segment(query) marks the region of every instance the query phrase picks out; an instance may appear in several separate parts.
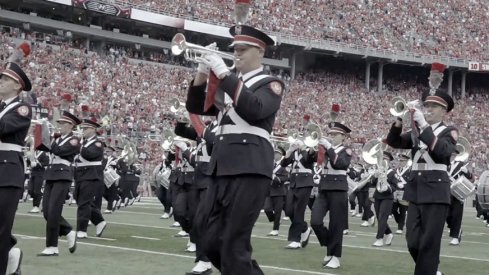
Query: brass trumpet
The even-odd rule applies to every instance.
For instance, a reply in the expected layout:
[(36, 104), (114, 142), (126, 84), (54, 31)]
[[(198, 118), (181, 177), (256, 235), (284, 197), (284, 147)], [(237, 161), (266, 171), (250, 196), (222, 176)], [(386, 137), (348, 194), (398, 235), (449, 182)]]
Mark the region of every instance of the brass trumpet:
[(176, 116), (179, 121), (184, 122), (189, 122), (189, 115), (185, 108), (185, 104), (179, 101), (178, 98), (172, 98), (170, 101), (171, 105), (170, 110)]
[(470, 153), (470, 144), (468, 140), (464, 137), (459, 136), (456, 146), (457, 154), (454, 160), (456, 161), (465, 162), (469, 159)]
[(318, 124), (313, 123), (309, 123), (306, 127), (305, 130), (305, 134), (304, 143), (307, 147), (317, 149), (318, 143), (319, 145), (319, 140), (322, 136), (322, 132), (321, 129)]
[[(235, 61), (234, 55), (216, 50), (207, 48), (203, 46), (187, 42), (185, 37), (183, 33), (178, 33), (172, 38), (171, 45), (171, 51), (173, 55), (178, 56), (184, 53), (184, 57), (187, 61), (198, 62), (196, 58), (204, 56), (208, 54), (216, 54), (225, 59)], [(228, 69), (234, 69), (234, 64)]]

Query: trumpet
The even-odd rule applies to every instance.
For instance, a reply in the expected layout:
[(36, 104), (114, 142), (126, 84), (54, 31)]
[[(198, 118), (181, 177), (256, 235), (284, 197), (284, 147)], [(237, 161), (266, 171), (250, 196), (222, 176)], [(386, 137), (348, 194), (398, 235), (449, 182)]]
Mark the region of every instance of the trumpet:
[[(171, 45), (171, 51), (174, 56), (180, 56), (183, 52), (185, 60), (194, 62), (198, 62), (197, 59), (198, 57), (202, 57), (208, 54), (216, 54), (225, 59), (234, 61), (236, 60), (233, 54), (231, 54), (212, 49), (207, 48), (203, 46), (187, 42), (185, 37), (183, 33), (178, 33), (172, 38)], [(231, 70), (234, 69), (234, 63), (229, 69)]]
[(395, 96), (391, 101), (391, 105), (393, 106), (389, 109), (390, 112), (393, 116), (401, 118), (406, 125), (406, 126), (410, 127), (411, 122), (410, 111), (412, 108), (421, 109), (420, 101), (416, 100), (408, 102), (403, 98), (399, 96)]
[(306, 127), (305, 132), (306, 135), (304, 139), (304, 143), (307, 147), (311, 148), (316, 149), (319, 143), (319, 139), (322, 137), (322, 133), (321, 129), (318, 124), (313, 123), (309, 123)]
[(178, 98), (172, 98), (170, 101), (171, 104), (170, 111), (175, 114), (175, 115), (179, 121), (184, 122), (189, 122), (189, 117), (188, 113), (185, 109), (185, 104), (179, 101)]

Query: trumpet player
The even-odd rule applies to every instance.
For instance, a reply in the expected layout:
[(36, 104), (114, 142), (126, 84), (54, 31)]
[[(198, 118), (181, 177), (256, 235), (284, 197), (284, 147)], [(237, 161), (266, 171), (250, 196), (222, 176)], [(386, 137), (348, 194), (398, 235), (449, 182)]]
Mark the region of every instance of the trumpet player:
[[(209, 186), (205, 208), (209, 217), (204, 227), (205, 245), (209, 259), (223, 274), (264, 274), (257, 262), (251, 259), (252, 252), (251, 239), (252, 228), (258, 217), (263, 204), (272, 178), (274, 159), (270, 136), (277, 112), (279, 110), (284, 90), (284, 85), (281, 80), (266, 73), (261, 65), (266, 47), (274, 44), (273, 40), (266, 34), (250, 26), (239, 25), (231, 28), (230, 32), (234, 39), (233, 43), (236, 71), (231, 72), (221, 57), (216, 54), (208, 54), (201, 58), (197, 75), (190, 87), (186, 104), (187, 110), (193, 114), (219, 116), (218, 130), (214, 139), (212, 152), (209, 164), (209, 173), (212, 177), (212, 182)], [(205, 85), (211, 70), (213, 75), (209, 76), (210, 84)], [(218, 87), (217, 91), (212, 89)]]
[(384, 163), (382, 169), (378, 169), (376, 174), (375, 181), (374, 203), (374, 207), (378, 223), (377, 224), (377, 229), (376, 240), (371, 246), (377, 247), (388, 246), (392, 244), (393, 235), (388, 223), (388, 216), (392, 213), (393, 197), (393, 193), (396, 189), (397, 181), (395, 170), (389, 167), (390, 163), (393, 159), (392, 153), (385, 151), (383, 153), (383, 159)]
[[(351, 161), (352, 156), (352, 152), (351, 148), (344, 146), (344, 142), (351, 132), (350, 128), (338, 122), (331, 122), (329, 126), (328, 134), (331, 139), (331, 142), (324, 138), (319, 139), (319, 148), (317, 156), (318, 165), (323, 166), (323, 172), (320, 183), (318, 196), (313, 206), (311, 217), (311, 225), (318, 239), (321, 246), (326, 246), (327, 250), (323, 263), (324, 268), (336, 269), (340, 267), (340, 259), (342, 255), (342, 250), (343, 232), (348, 226), (348, 193), (347, 171)], [(324, 218), (329, 211), (329, 227), (324, 226)]]
[(73, 128), (81, 123), (80, 119), (67, 111), (63, 111), (63, 115), (57, 120), (60, 136), (51, 142), (51, 161), (46, 170), (45, 175), (45, 187), (43, 197), (43, 215), (47, 222), (46, 227), (46, 248), (37, 256), (58, 256), (59, 252), (58, 247), (58, 240), (59, 236), (67, 236), (69, 252), (74, 253), (76, 249), (76, 232), (72, 230), (72, 226), (62, 217), (62, 211), (64, 202), (70, 188), (74, 175), (74, 168), (72, 165), (74, 158), (80, 151), (80, 142), (78, 137), (73, 134)]
[(0, 74), (0, 168), (0, 253), (0, 274), (20, 274), (20, 270), (22, 255), (21, 249), (15, 247), (16, 239), (11, 234), (15, 215), (20, 198), (22, 197), (25, 179), (22, 147), (28, 133), (32, 115), (31, 107), (28, 104), (20, 102), (19, 95), (23, 90), (31, 91), (31, 84), (29, 79), (22, 69), (15, 63), (9, 62)]
[(290, 174), (290, 178), (289, 189), (286, 195), (286, 200), (285, 213), (290, 218), (291, 224), (288, 233), (288, 240), (290, 243), (285, 247), (288, 249), (297, 249), (306, 247), (311, 233), (311, 229), (305, 220), (305, 211), (310, 198), (311, 192), (314, 186), (313, 177), (314, 162), (316, 162), (316, 152), (310, 148), (306, 148), (302, 140), (297, 139), (291, 143), (281, 163), (282, 168), (291, 165)]
[[(458, 131), (455, 127), (445, 125), (442, 118), (454, 108), (454, 101), (446, 92), (436, 88), (422, 94), (422, 101), (424, 106), (425, 114), (419, 108), (411, 108), (412, 118), (416, 124), (410, 132), (402, 133), (403, 120), (398, 118), (392, 126), (386, 140), (391, 147), (402, 149), (411, 149), (412, 163), (412, 169), (405, 187), (404, 200), (409, 201), (408, 214), (406, 224), (406, 236), (408, 249), (415, 263), (415, 275), (429, 275), (442, 274), (438, 269), (440, 257), (440, 248), (444, 225), (450, 202), (450, 181), (448, 173), (451, 155), (455, 153), (458, 136)], [(435, 62), (432, 66), (432, 73), (443, 76), (444, 66)]]
[(100, 127), (98, 123), (89, 119), (84, 119), (80, 125), (83, 137), (79, 153), (75, 158), (75, 190), (77, 205), (77, 239), (83, 239), (88, 237), (87, 233), (88, 223), (90, 221), (96, 226), (96, 236), (100, 237), (106, 227), (106, 223), (97, 204), (97, 198), (101, 199), (104, 188), (103, 177), (102, 163), (104, 152), (104, 147), (102, 142), (97, 138), (96, 129)]

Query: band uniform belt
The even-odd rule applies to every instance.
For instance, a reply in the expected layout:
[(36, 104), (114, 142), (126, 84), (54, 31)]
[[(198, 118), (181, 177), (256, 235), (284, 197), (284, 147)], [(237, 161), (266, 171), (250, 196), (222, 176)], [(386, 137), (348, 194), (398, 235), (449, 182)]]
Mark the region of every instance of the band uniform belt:
[(21, 152), (23, 151), (22, 146), (16, 144), (8, 143), (1, 143), (0, 141), (0, 151), (10, 151)]
[(434, 170), (443, 171), (448, 172), (447, 165), (443, 164), (436, 164), (418, 163), (414, 163), (412, 166), (412, 170), (415, 171), (425, 171)]

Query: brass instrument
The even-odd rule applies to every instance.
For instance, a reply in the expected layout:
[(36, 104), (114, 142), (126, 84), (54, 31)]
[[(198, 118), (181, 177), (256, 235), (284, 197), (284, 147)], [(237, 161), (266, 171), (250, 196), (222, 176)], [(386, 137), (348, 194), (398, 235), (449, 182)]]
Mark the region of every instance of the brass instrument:
[[(208, 54), (216, 54), (225, 59), (234, 61), (235, 59), (234, 55), (216, 50), (207, 48), (203, 46), (187, 42), (185, 37), (183, 33), (178, 33), (172, 38), (171, 45), (171, 51), (173, 55), (178, 56), (183, 53), (184, 57), (187, 61), (198, 62), (197, 58), (202, 57)], [(229, 69), (232, 70), (234, 67), (234, 63)]]
[(122, 159), (129, 165), (131, 165), (135, 163), (137, 159), (137, 150), (136, 146), (133, 142), (127, 141), (124, 147), (120, 157)]
[(378, 139), (372, 139), (365, 144), (362, 149), (362, 157), (367, 164), (377, 165), (377, 171), (378, 179), (376, 188), (378, 192), (382, 193), (387, 191), (389, 187), (387, 180), (387, 175), (388, 165), (387, 161), (383, 157), (383, 152), (387, 149), (387, 145), (383, 143)]
[(456, 148), (457, 152), (458, 152), (454, 160), (456, 161), (463, 162), (467, 162), (468, 158), (469, 160), (470, 152), (470, 146), (471, 148), (469, 141), (464, 137), (460, 136), (457, 141)]
[(391, 106), (392, 106), (389, 110), (390, 112), (393, 116), (401, 118), (403, 122), (407, 127), (411, 127), (411, 121), (410, 110), (414, 108), (419, 109), (421, 110), (421, 106), (419, 100), (416, 100), (408, 102), (403, 98), (399, 96), (395, 96), (391, 101)]
[(178, 98), (172, 98), (171, 100), (170, 98), (171, 107), (170, 105), (170, 110), (176, 117), (178, 121), (182, 122), (187, 123), (190, 121), (188, 112), (187, 112), (185, 108), (185, 104), (179, 101)]
[(317, 124), (313, 123), (309, 123), (306, 127), (305, 132), (304, 144), (308, 147), (310, 148), (317, 149), (319, 143), (319, 139), (322, 137), (322, 133), (321, 129)]

